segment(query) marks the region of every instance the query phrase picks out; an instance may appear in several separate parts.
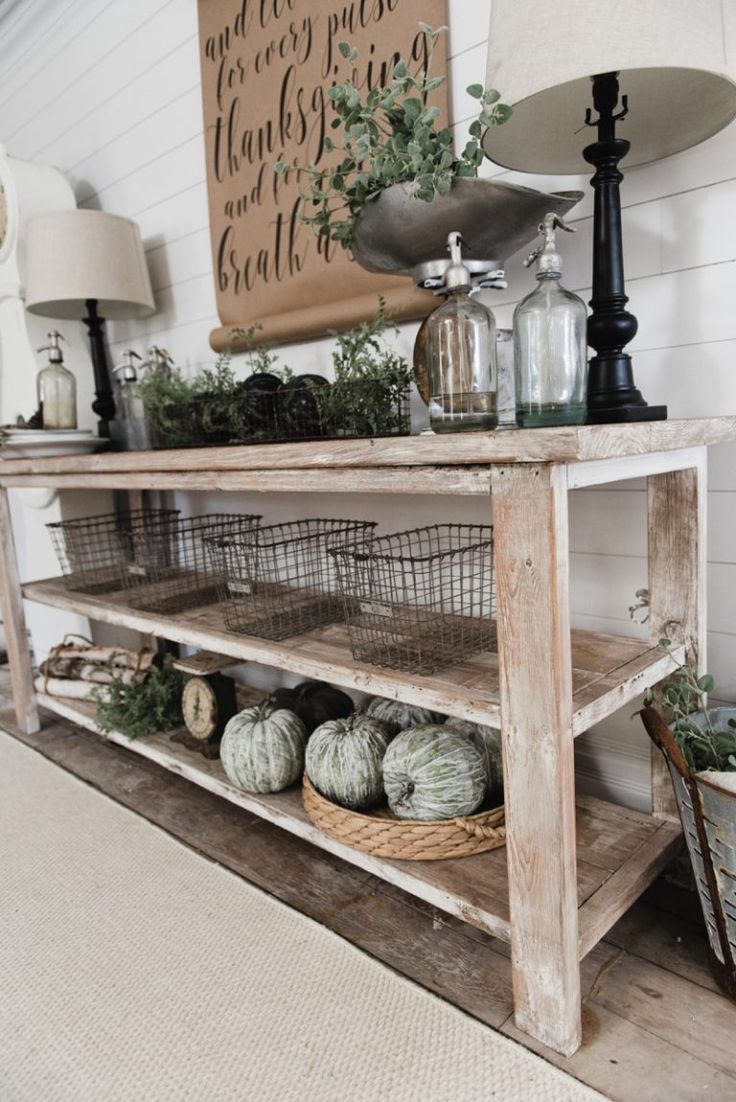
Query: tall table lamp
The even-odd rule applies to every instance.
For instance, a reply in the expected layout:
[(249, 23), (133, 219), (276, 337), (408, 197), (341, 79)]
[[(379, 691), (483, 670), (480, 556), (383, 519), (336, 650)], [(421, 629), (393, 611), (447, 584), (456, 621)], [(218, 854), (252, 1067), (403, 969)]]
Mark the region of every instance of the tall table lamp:
[(589, 422), (602, 423), (665, 419), (666, 406), (648, 406), (634, 382), (631, 356), (624, 349), (637, 333), (637, 319), (626, 309), (619, 186), (623, 178), (618, 165), (625, 156), (628, 167), (649, 163), (692, 147), (727, 126), (736, 115), (736, 77), (727, 50), (728, 0), (546, 0), (492, 0), (486, 85), (497, 88), (514, 110), (505, 126), (490, 128), (483, 137), (484, 150), (493, 161), (510, 169), (549, 174), (580, 173), (584, 160), (594, 166), (594, 247), (588, 342), (596, 352), (589, 365), (588, 400)]
[(98, 429), (100, 436), (109, 436), (109, 423), (116, 415), (103, 332), (105, 318), (118, 320), (144, 317), (154, 312), (155, 306), (139, 228), (135, 222), (123, 217), (99, 211), (74, 209), (41, 215), (28, 221), (26, 232), (25, 255), (26, 288), (25, 305), (32, 313), (55, 318), (84, 320), (89, 332), (96, 396), (92, 408), (99, 418)]

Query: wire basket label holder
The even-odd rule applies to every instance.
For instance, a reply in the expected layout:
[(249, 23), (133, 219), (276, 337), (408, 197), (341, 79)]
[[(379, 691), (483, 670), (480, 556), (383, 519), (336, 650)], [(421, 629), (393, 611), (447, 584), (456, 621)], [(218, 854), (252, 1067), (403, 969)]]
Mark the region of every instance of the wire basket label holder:
[(114, 591), (143, 583), (147, 579), (149, 542), (160, 529), (166, 530), (178, 519), (179, 511), (170, 509), (154, 510), (141, 509), (55, 522), (47, 525), (67, 588), (91, 594)]
[(135, 566), (135, 570), (146, 569), (146, 585), (135, 588), (130, 597), (132, 606), (145, 610), (171, 614), (213, 603), (219, 600), (222, 577), (222, 556), (213, 551), (221, 540), (247, 535), (259, 527), (261, 514), (243, 514), (215, 513), (171, 521), (167, 531), (151, 541), (146, 567)]
[(496, 640), (493, 616), (493, 526), (444, 523), (332, 548), (354, 659), (370, 664), (422, 674), (432, 673), (482, 651), (492, 649)]
[(322, 625), (342, 621), (344, 613), (344, 603), (341, 597), (335, 568), (328, 551), (335, 542), (364, 538), (375, 527), (374, 522), (355, 520), (312, 518), (283, 524), (263, 527), (243, 538), (225, 539), (220, 546), (224, 556), (224, 583), (221, 588), (226, 627), (239, 633), (276, 640), (298, 635)]

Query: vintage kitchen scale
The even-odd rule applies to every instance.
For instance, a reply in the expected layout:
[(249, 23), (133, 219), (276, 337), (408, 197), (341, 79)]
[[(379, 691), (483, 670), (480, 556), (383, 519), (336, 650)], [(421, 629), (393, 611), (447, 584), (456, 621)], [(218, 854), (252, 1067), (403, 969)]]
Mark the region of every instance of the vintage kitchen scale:
[(355, 223), (352, 248), (356, 261), (368, 271), (410, 275), (418, 287), (441, 292), (450, 258), (447, 253), (447, 236), (454, 231), (462, 236), (466, 253), (464, 264), (469, 269), (475, 289), (505, 288), (503, 265), (506, 259), (536, 237), (538, 224), (550, 210), (562, 216), (584, 197), (581, 191), (543, 192), (509, 183), (475, 178), (455, 179), (449, 192), (428, 202), (414, 197), (405, 184), (392, 185), (364, 207)]
[(172, 741), (180, 742), (189, 749), (198, 752), (210, 760), (219, 757), (219, 744), (227, 722), (239, 711), (235, 681), (223, 674), (222, 670), (236, 663), (231, 657), (207, 651), (200, 651), (192, 655), (175, 661), (173, 667), (189, 675), (182, 693), (182, 710), (185, 727), (174, 732), (171, 736)]
[[(445, 293), (445, 275), (450, 264), (447, 246), (449, 233), (460, 233), (463, 246), (463, 264), (470, 274), (473, 291), (506, 288), (504, 265), (508, 258), (535, 238), (539, 224), (550, 211), (562, 216), (584, 197), (581, 191), (542, 192), (502, 181), (474, 178), (455, 179), (449, 193), (426, 202), (413, 196), (405, 184), (392, 185), (364, 207), (355, 224), (352, 248), (356, 261), (368, 271), (409, 275), (418, 287), (432, 291), (439, 296)], [(429, 380), (425, 322), (419, 330), (414, 351), (414, 374), (418, 390), (425, 402), (429, 401)]]

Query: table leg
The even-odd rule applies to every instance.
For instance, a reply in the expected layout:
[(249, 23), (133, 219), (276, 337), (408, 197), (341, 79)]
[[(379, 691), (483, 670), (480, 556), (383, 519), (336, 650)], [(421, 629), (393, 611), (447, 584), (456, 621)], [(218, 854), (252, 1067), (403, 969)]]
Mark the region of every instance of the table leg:
[(0, 603), (11, 677), (11, 684), (18, 727), (27, 734), (39, 730), (40, 726), (33, 682), (32, 662), (23, 607), (7, 490), (0, 487)]
[[(701, 448), (697, 467), (650, 476), (648, 480), (648, 559), (650, 614), (650, 635), (654, 644), (664, 637), (687, 645), (687, 660), (702, 673), (706, 662), (706, 449)], [(663, 818), (678, 819), (678, 812), (669, 771), (659, 750), (652, 746), (652, 813)]]
[(499, 636), (500, 679), (515, 1019), (518, 1027), (564, 1055), (573, 1054), (581, 1041), (581, 1004), (578, 941), (574, 767), (572, 725), (572, 687), (568, 571), (567, 475), (564, 465), (493, 466), (492, 482)]

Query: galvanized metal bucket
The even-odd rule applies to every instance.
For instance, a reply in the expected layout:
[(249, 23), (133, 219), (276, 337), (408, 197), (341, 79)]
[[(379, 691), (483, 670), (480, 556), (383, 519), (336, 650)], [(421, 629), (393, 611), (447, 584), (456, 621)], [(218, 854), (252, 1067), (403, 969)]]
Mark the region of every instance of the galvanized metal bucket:
[[(666, 759), (672, 779), (683, 829), (707, 929), (711, 970), (718, 983), (731, 998), (736, 999), (736, 794), (724, 790), (701, 774), (695, 775), (690, 772), (686, 760), (669, 727), (655, 709), (643, 708), (642, 715), (645, 728)], [(710, 711), (717, 724), (728, 718), (736, 718), (736, 708), (721, 708)]]

